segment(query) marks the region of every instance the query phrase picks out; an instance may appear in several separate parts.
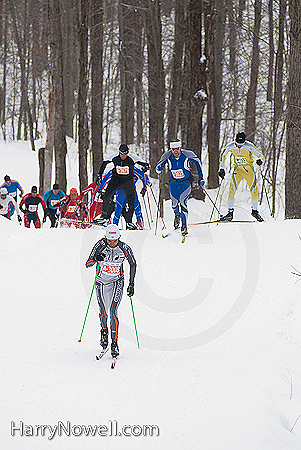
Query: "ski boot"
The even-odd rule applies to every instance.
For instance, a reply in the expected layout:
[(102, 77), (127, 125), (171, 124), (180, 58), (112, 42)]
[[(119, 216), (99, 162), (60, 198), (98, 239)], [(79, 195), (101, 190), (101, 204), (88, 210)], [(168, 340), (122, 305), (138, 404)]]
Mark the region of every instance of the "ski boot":
[(187, 226), (183, 225), (182, 224), (181, 231), (182, 236), (186, 236), (188, 233)]
[(108, 328), (103, 328), (102, 327), (101, 332), (100, 344), (104, 351), (107, 348), (108, 344)]
[(219, 220), (222, 221), (232, 221), (233, 219), (233, 215), (234, 209), (229, 209), (228, 213), (225, 216), (221, 216)]
[(136, 225), (137, 229), (142, 230), (144, 229), (143, 225), (141, 221), (139, 223), (137, 220)]
[(111, 346), (111, 355), (113, 358), (117, 358), (119, 355), (119, 349), (118, 345), (116, 341), (112, 341)]
[(126, 224), (126, 229), (129, 230), (137, 230), (137, 226), (133, 223), (129, 222), (127, 223)]
[(174, 229), (178, 229), (180, 225), (180, 213), (176, 213), (178, 214), (175, 214), (174, 223)]
[(252, 209), (251, 215), (259, 222), (263, 222), (264, 220), (260, 215), (257, 210)]
[(108, 225), (109, 221), (109, 219), (101, 217), (97, 218), (96, 217), (93, 221), (94, 224), (101, 225), (106, 227)]

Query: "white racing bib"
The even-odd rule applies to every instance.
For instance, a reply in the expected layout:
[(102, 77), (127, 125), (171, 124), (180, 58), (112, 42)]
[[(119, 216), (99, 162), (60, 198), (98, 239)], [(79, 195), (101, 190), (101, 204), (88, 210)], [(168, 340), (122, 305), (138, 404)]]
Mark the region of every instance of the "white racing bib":
[(0, 210), (0, 214), (3, 215), (8, 213), (8, 204), (7, 206), (3, 206)]
[(236, 164), (241, 165), (248, 164), (247, 159), (244, 157), (235, 157), (235, 160)]
[(28, 208), (29, 212), (36, 212), (38, 207), (37, 205), (29, 205)]
[(68, 206), (67, 211), (69, 213), (73, 213), (75, 211), (76, 207), (76, 205), (72, 206)]
[(52, 207), (57, 204), (59, 200), (51, 200), (51, 202), (50, 202)]
[(174, 179), (181, 179), (185, 177), (184, 173), (182, 169), (178, 169), (174, 170), (171, 170), (172, 175)]
[(120, 264), (113, 263), (107, 262), (105, 263), (104, 263), (102, 268), (102, 272), (106, 274), (106, 275), (113, 276), (119, 275), (120, 271)]
[(128, 175), (130, 171), (129, 166), (116, 166), (116, 173), (119, 175)]

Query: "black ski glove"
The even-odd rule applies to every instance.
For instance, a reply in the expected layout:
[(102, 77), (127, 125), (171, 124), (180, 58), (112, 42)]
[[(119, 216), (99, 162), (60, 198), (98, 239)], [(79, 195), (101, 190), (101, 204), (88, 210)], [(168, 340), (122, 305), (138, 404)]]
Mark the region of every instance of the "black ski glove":
[(22, 219), (20, 215), (17, 215), (18, 222), (21, 223), (22, 221)]
[(145, 186), (141, 189), (140, 193), (142, 197), (144, 197), (147, 189)]
[(97, 253), (94, 257), (95, 260), (99, 262), (103, 261), (105, 257), (102, 253)]
[(150, 167), (149, 163), (145, 162), (139, 162), (139, 163), (141, 166), (142, 173), (143, 172), (145, 173), (148, 169), (149, 171)]
[(263, 162), (261, 159), (257, 159), (256, 162), (257, 165), (260, 166), (264, 163)]
[(130, 298), (131, 297), (134, 295), (134, 283), (129, 283), (127, 290), (127, 294)]
[(223, 179), (224, 179), (225, 175), (225, 170), (222, 168), (221, 168), (218, 173), (219, 177)]

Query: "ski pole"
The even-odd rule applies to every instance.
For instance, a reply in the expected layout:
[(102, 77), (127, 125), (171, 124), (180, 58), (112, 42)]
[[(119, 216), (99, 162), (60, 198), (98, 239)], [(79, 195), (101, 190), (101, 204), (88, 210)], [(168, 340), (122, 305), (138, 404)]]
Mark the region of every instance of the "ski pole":
[(204, 192), (207, 196), (213, 205), (213, 208), (215, 208), (220, 216), (221, 214), (220, 212), (213, 201), (207, 192), (204, 188), (204, 187), (202, 188)]
[[(154, 200), (157, 207), (157, 218), (158, 220), (158, 212), (160, 216), (163, 224), (165, 229), (166, 228), (167, 228), (166, 226), (159, 207), (160, 206), (158, 202), (157, 202), (151, 185), (150, 187)], [(160, 177), (160, 181), (159, 196), (159, 201), (160, 203), (161, 191), (161, 179)], [(157, 225), (157, 220), (156, 221), (156, 226), (155, 233), (156, 235)]]
[(148, 213), (145, 200), (145, 198), (143, 195), (143, 200), (145, 209), (148, 222), (149, 226), (149, 229), (151, 229), (151, 226)]
[(130, 296), (131, 305), (132, 309), (133, 318), (135, 329), (137, 342), (138, 348), (140, 348), (138, 336), (136, 324), (134, 310), (133, 306), (132, 297)]
[(262, 173), (261, 167), (259, 167), (259, 169), (262, 179), (263, 185), (263, 189), (265, 193), (269, 209), (270, 214), (272, 217), (272, 213), (268, 197), (267, 192), (266, 190), (264, 180), (265, 182), (265, 178)]
[[(221, 183), (220, 183), (216, 197), (214, 204), (216, 204), (216, 203), (218, 199), (221, 186)], [(213, 214), (214, 208), (213, 206), (209, 221), (211, 221)]]
[(150, 216), (150, 220), (152, 224), (153, 221), (151, 209), (150, 200), (149, 196), (148, 191), (146, 192), (147, 196), (149, 209)]
[(100, 262), (99, 262), (97, 267), (96, 274), (93, 285), (89, 301), (83, 325), (81, 332), (80, 337), (78, 341), (79, 342), (81, 342), (81, 340), (83, 333), (87, 317), (91, 301), (95, 285), (97, 277), (99, 272), (100, 266)]

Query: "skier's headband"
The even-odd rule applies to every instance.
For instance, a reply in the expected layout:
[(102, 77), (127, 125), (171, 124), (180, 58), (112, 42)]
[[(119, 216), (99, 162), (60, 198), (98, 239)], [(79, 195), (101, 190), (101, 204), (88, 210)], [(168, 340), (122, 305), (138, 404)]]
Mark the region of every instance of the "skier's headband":
[(170, 147), (171, 151), (173, 149), (177, 149), (181, 148), (181, 141), (172, 141), (174, 142), (170, 142)]

